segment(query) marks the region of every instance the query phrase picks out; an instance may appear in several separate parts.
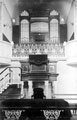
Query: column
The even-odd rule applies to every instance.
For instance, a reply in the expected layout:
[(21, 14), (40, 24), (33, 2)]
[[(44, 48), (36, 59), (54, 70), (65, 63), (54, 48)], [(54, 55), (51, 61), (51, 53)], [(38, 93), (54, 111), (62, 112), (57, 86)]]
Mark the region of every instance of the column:
[(48, 99), (49, 91), (49, 86), (48, 88), (49, 84), (49, 81), (45, 81), (45, 87), (44, 92), (47, 99)]
[(49, 81), (45, 81), (45, 87), (44, 92), (47, 99), (51, 99), (52, 97), (52, 85)]
[(51, 87), (51, 97), (54, 98), (54, 82), (52, 80)]
[(28, 81), (28, 96), (30, 99), (33, 93), (33, 82), (32, 81)]
[(25, 82), (21, 81), (21, 94), (23, 98), (24, 96), (24, 90), (23, 85), (24, 87), (24, 83)]

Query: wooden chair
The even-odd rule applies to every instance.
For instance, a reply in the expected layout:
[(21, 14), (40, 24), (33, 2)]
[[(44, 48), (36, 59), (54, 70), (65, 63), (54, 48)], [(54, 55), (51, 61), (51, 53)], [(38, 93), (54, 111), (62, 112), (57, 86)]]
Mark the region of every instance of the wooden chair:
[(35, 99), (42, 99), (46, 98), (46, 97), (43, 92), (43, 89), (41, 88), (34, 88), (33, 91), (33, 95), (31, 97)]

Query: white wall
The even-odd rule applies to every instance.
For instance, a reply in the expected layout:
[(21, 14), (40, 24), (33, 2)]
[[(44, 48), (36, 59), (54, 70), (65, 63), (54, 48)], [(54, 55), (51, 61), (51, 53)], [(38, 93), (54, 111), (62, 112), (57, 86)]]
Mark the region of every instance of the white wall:
[(21, 80), (21, 71), (20, 66), (21, 68), (21, 63), (18, 61), (12, 61), (11, 64), (12, 69), (11, 67), (12, 73), (12, 82), (11, 80), (12, 84), (19, 84)]
[(18, 24), (19, 20), (19, 16), (18, 7), (18, 3), (17, 5), (18, 1), (19, 0), (4, 0), (4, 2), (7, 8), (12, 19), (15, 18), (16, 20), (16, 24)]
[(11, 64), (12, 50), (12, 45), (11, 44), (4, 41), (0, 41), (0, 64), (4, 64), (7, 65), (5, 64), (10, 65)]
[[(77, 94), (77, 66), (71, 66), (67, 65), (67, 62), (65, 61), (59, 61), (57, 64), (57, 73), (59, 73), (59, 76), (57, 77), (57, 81), (54, 82), (54, 93), (57, 94)], [(68, 95), (64, 95), (63, 97), (72, 98), (77, 98), (77, 96), (73, 95), (72, 96), (70, 95), (66, 96)], [(62, 99), (62, 96), (58, 96), (56, 97), (61, 97)]]
[(68, 16), (67, 23), (67, 40), (69, 41), (74, 31), (74, 23), (73, 25), (74, 21), (74, 5), (72, 5)]
[(2, 3), (0, 3), (0, 42), (2, 39), (2, 19), (1, 14), (2, 10), (1, 5), (2, 7)]
[(12, 39), (12, 22), (11, 17), (9, 13), (7, 8), (6, 8), (5, 4), (2, 4), (2, 32), (11, 43)]
[(68, 66), (66, 61), (59, 61), (57, 64), (57, 73), (59, 73), (59, 76), (57, 78), (57, 88), (55, 92), (61, 94), (76, 94), (77, 92), (77, 66)]

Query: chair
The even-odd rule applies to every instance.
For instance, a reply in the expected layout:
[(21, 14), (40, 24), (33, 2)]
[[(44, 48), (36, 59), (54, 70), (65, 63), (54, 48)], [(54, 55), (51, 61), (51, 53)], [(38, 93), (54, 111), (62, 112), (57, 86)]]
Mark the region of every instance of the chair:
[(33, 95), (31, 97), (35, 99), (41, 99), (46, 98), (46, 97), (43, 92), (43, 89), (41, 88), (34, 88), (33, 91)]

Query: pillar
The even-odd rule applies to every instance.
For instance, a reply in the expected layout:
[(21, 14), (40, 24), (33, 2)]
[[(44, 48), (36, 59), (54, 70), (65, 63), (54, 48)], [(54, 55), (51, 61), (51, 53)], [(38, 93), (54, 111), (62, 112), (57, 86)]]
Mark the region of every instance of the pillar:
[(33, 93), (33, 82), (32, 81), (28, 81), (28, 96), (30, 99)]
[(45, 81), (45, 86), (44, 91), (46, 98), (48, 98), (49, 90), (48, 91), (49, 87), (49, 81)]

